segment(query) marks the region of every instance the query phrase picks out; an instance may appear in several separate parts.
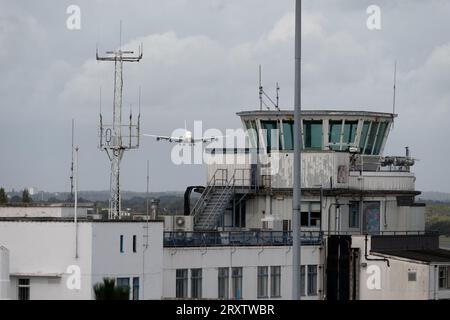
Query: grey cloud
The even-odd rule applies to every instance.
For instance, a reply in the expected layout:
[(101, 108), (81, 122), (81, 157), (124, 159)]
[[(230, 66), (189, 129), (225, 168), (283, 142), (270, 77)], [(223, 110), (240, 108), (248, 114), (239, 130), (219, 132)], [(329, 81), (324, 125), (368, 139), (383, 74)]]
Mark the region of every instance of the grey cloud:
[[(94, 61), (97, 41), (102, 51), (118, 45), (118, 20), (124, 20), (124, 43), (132, 49), (144, 41), (144, 58), (140, 64), (125, 66), (124, 110), (137, 103), (137, 87), (143, 87), (142, 106), (143, 129), (150, 133), (171, 133), (173, 129), (183, 127), (185, 119), (191, 126), (194, 120), (204, 120), (204, 130), (210, 127), (221, 129), (241, 127), (236, 111), (257, 108), (257, 65), (262, 63), (264, 86), (273, 93), (276, 80), (281, 83), (281, 105), (291, 109), (293, 97), (293, 0), (263, 2), (258, 0), (202, 1), (185, 0), (156, 1), (78, 1), (82, 11), (82, 31), (68, 31), (65, 27), (65, 9), (71, 1), (0, 1), (2, 9), (0, 16), (0, 49), (2, 77), (0, 81), (0, 149), (2, 153), (0, 171), (0, 185), (17, 188), (29, 185), (51, 190), (67, 190), (70, 160), (70, 120), (77, 118), (77, 142), (80, 146), (80, 188), (85, 189), (108, 189), (108, 158), (97, 149), (98, 91), (102, 86), (104, 115), (110, 113), (112, 101), (113, 65)], [(372, 1), (324, 1), (304, 1), (303, 78), (303, 99), (305, 108), (327, 108), (390, 111), (392, 107), (392, 76), (394, 60), (398, 60), (398, 86), (397, 109), (400, 113), (386, 150), (390, 153), (402, 153), (404, 145), (410, 145), (414, 155), (421, 159), (415, 167), (418, 189), (450, 191), (446, 182), (450, 177), (450, 172), (445, 164), (450, 154), (446, 141), (450, 131), (446, 123), (449, 115), (449, 40), (448, 36), (450, 4), (444, 1), (376, 1), (382, 10), (382, 31), (369, 31), (365, 26), (366, 8)], [(183, 189), (188, 184), (204, 183), (204, 166), (174, 166), (170, 161), (170, 145), (144, 140), (140, 150), (126, 153), (123, 163), (123, 189), (144, 190), (146, 160), (151, 159), (151, 190)]]

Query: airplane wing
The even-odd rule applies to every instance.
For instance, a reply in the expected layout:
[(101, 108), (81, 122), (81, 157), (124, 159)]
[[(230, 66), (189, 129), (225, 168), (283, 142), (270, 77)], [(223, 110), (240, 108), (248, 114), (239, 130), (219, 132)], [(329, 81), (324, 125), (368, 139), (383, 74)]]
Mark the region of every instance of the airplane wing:
[(164, 140), (171, 142), (182, 142), (182, 139), (178, 137), (162, 136), (157, 135), (143, 134), (143, 136), (153, 137), (156, 138), (157, 141)]
[(206, 137), (198, 139), (194, 139), (194, 143), (199, 142), (209, 142), (216, 141), (220, 138), (223, 138), (227, 136), (212, 136), (210, 137)]

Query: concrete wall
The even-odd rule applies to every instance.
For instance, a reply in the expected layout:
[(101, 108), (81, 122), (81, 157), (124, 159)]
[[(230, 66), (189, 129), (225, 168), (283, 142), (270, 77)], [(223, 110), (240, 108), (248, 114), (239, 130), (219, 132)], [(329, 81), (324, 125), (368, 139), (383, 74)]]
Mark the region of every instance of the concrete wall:
[[(143, 245), (146, 233), (145, 222), (118, 222), (108, 223), (82, 222), (78, 223), (78, 257), (75, 256), (75, 224), (70, 222), (0, 221), (0, 242), (9, 248), (10, 254), (10, 271), (11, 279), (9, 295), (11, 299), (18, 299), (18, 278), (30, 279), (30, 299), (94, 299), (93, 285), (106, 277), (138, 276), (140, 280), (140, 299), (159, 299), (162, 294), (162, 223), (149, 223), (149, 245), (146, 251)], [(81, 289), (69, 289), (67, 282), (71, 279), (70, 266), (78, 266), (81, 274)], [(132, 252), (132, 235), (137, 235), (137, 253)], [(124, 253), (120, 253), (120, 234), (124, 235)]]
[[(218, 247), (216, 248), (164, 248), (164, 289), (163, 294), (165, 298), (174, 298), (176, 295), (176, 269), (190, 268), (202, 268), (202, 288), (203, 298), (214, 299), (218, 299), (218, 267), (243, 267), (243, 286), (242, 299), (257, 299), (257, 266), (281, 266), (281, 299), (290, 299), (292, 294), (292, 254), (291, 247)], [(323, 250), (316, 246), (304, 246), (302, 249), (302, 265), (318, 265), (318, 295), (304, 298), (313, 300), (320, 299), (323, 291), (323, 273), (322, 258)], [(231, 298), (231, 269), (230, 271), (229, 282), (230, 296)], [(188, 294), (190, 294), (190, 273), (189, 271)]]
[(2, 246), (0, 246), (0, 300), (8, 299), (9, 297), (8, 293), (10, 284), (9, 265), (9, 253), (8, 249)]
[(349, 183), (349, 188), (353, 189), (370, 190), (392, 190), (411, 191), (415, 190), (415, 177), (413, 173), (409, 172), (395, 172), (382, 171), (378, 172), (364, 172), (361, 176), (359, 172), (350, 172)]
[[(306, 151), (302, 153), (302, 188), (311, 188), (321, 185), (325, 188), (330, 188), (330, 177), (332, 177), (333, 188), (348, 188), (349, 155), (346, 153), (326, 152), (328, 151), (316, 152)], [(259, 175), (271, 175), (271, 184), (273, 188), (292, 188), (293, 152), (273, 152), (268, 155), (259, 155)], [(249, 173), (251, 156), (247, 154), (229, 154), (225, 155), (219, 154), (217, 155), (208, 155), (209, 163), (207, 166), (207, 181), (210, 181), (217, 169), (228, 169), (228, 179), (232, 176), (234, 170), (238, 170), (237, 172), (238, 185), (241, 184), (242, 169), (249, 171), (244, 176), (243, 182), (250, 183), (250, 177)], [(344, 180), (338, 179), (338, 168), (343, 165), (345, 175)], [(263, 180), (259, 177), (259, 181), (263, 184)]]
[[(17, 278), (30, 278), (30, 299), (92, 299), (91, 267), (92, 255), (92, 223), (79, 223), (78, 258), (75, 258), (75, 227), (74, 223), (52, 222), (22, 222), (0, 221), (0, 242), (7, 246), (10, 252), (10, 266), (11, 282), (10, 295), (11, 299), (17, 299)], [(81, 290), (69, 290), (65, 284), (71, 274), (65, 273), (70, 265), (79, 265), (81, 272)]]
[[(364, 237), (354, 237), (352, 239), (352, 248), (360, 248), (360, 267), (359, 296), (361, 300), (417, 300), (440, 299), (450, 297), (450, 290), (441, 291), (437, 289), (438, 287), (434, 273), (436, 267), (428, 263), (397, 257), (385, 255), (368, 253), (370, 258), (375, 258), (379, 259), (385, 257), (389, 259), (390, 267), (383, 261), (371, 261), (365, 259)], [(374, 271), (375, 269), (379, 270), (380, 282), (380, 287), (374, 286), (374, 280), (378, 271)], [(409, 281), (408, 276), (409, 271), (416, 274), (416, 281)], [(368, 239), (368, 248), (370, 248), (370, 236)]]
[[(13, 206), (9, 207), (0, 207), (0, 217), (42, 217), (63, 217), (65, 218), (74, 216), (74, 208), (68, 207), (60, 207), (42, 206), (16, 207)], [(77, 208), (77, 214), (79, 218), (87, 217), (87, 208)]]
[[(148, 239), (147, 236), (147, 225), (145, 222), (139, 223), (130, 223), (104, 222), (93, 224), (92, 271), (92, 284), (102, 282), (102, 277), (125, 277), (130, 278), (130, 287), (132, 284), (132, 277), (139, 277), (139, 293), (140, 299), (159, 299), (162, 297), (163, 241), (163, 222), (152, 222), (148, 224)], [(124, 252), (120, 253), (120, 235), (124, 236)], [(136, 252), (133, 252), (133, 236), (136, 235)]]
[[(425, 230), (425, 207), (417, 206), (397, 206), (397, 201), (395, 196), (376, 196), (374, 197), (364, 197), (364, 201), (375, 201), (380, 202), (380, 231), (421, 231)], [(261, 219), (272, 215), (282, 220), (291, 220), (292, 214), (292, 197), (289, 195), (275, 195), (273, 196), (260, 195), (246, 200), (246, 228), (261, 228), (262, 224)], [(333, 197), (323, 197), (322, 222), (322, 230), (327, 231), (328, 227), (332, 231), (336, 231), (357, 233), (363, 231), (363, 215), (360, 215), (360, 228), (349, 228), (349, 211), (348, 202), (360, 200), (357, 198), (341, 197), (337, 199)], [(319, 197), (306, 196), (302, 198), (302, 211), (308, 211), (307, 206), (307, 202), (314, 202), (319, 203), (320, 199)], [(335, 204), (338, 201), (341, 204), (339, 210)], [(320, 228), (305, 228), (305, 230), (315, 230)], [(330, 221), (327, 220), (330, 213)]]

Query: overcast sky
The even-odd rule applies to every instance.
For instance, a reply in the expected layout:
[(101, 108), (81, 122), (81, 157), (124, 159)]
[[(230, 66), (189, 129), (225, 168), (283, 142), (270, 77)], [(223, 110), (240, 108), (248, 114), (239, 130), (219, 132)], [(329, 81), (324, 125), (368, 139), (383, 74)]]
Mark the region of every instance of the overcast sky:
[[(137, 104), (138, 86), (142, 85), (142, 132), (168, 135), (186, 122), (192, 126), (194, 120), (203, 120), (203, 128), (239, 128), (241, 124), (236, 111), (258, 109), (258, 63), (263, 65), (263, 79), (266, 91), (274, 93), (275, 81), (281, 83), (280, 104), (283, 109), (292, 109), (294, 69), (294, 0), (207, 0), (49, 1), (0, 0), (0, 186), (18, 189), (28, 186), (50, 191), (69, 191), (71, 119), (76, 118), (76, 141), (80, 148), (80, 190), (103, 190), (109, 188), (109, 162), (105, 153), (99, 152), (97, 133), (99, 106), (99, 87), (103, 89), (103, 112), (111, 114), (113, 83), (113, 64), (95, 62), (96, 42), (101, 51), (117, 48), (119, 41), (119, 20), (123, 21), (123, 48), (136, 49), (141, 41), (144, 45), (144, 57), (141, 63), (124, 65), (124, 105)], [(404, 146), (410, 146), (413, 156), (421, 160), (413, 167), (418, 190), (450, 192), (450, 125), (450, 0), (420, 0), (303, 0), (303, 109), (347, 109), (391, 112), (392, 108), (393, 61), (398, 60), (397, 109), (399, 114), (384, 153), (404, 155)], [(172, 145), (145, 139), (139, 150), (126, 152), (122, 164), (122, 190), (146, 191), (146, 160), (150, 160), (150, 191), (182, 190), (188, 185), (205, 183), (205, 167), (198, 165), (174, 166), (169, 158)], [(66, 28), (67, 6), (77, 4), (81, 10), (81, 30), (70, 30)], [(368, 30), (366, 7), (376, 3), (381, 9), (381, 30)]]

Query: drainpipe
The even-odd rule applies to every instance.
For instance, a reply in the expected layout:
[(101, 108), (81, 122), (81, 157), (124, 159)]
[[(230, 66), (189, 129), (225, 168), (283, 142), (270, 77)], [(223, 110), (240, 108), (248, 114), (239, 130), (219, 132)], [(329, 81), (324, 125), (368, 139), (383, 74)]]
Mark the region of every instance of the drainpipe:
[[(331, 208), (332, 206), (336, 206), (338, 207), (342, 204), (335, 202), (337, 203), (331, 203), (328, 208), (328, 224), (327, 231), (329, 236), (331, 232), (330, 228), (331, 220)], [(336, 212), (335, 215), (336, 217)]]
[(388, 259), (386, 258), (370, 258), (368, 257), (367, 246), (368, 240), (368, 236), (366, 233), (365, 238), (365, 260), (370, 261), (384, 261), (386, 262), (388, 267), (390, 267), (390, 264)]

